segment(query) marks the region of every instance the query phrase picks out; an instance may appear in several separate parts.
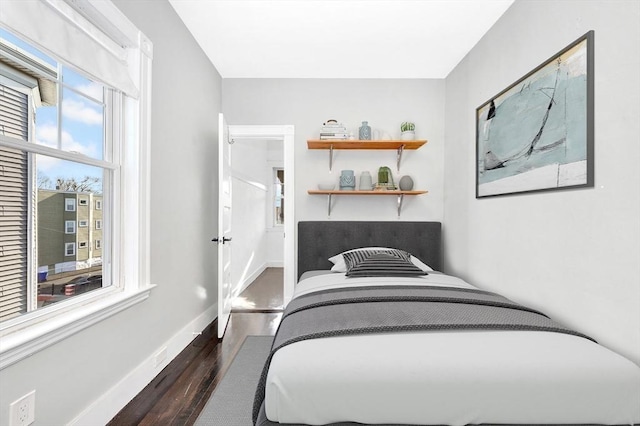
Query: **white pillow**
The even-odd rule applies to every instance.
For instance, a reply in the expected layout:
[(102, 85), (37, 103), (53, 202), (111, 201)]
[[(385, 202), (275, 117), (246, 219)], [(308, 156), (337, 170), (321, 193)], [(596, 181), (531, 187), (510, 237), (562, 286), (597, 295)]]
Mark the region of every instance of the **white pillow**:
[[(391, 249), (387, 247), (364, 247), (346, 251), (338, 254), (328, 259), (328, 260), (334, 264), (334, 265), (331, 269), (332, 272), (346, 272), (346, 264), (344, 260), (343, 253), (363, 250), (382, 249)], [(417, 258), (415, 256), (411, 255), (410, 259), (413, 264), (422, 270), (426, 272), (433, 271), (433, 269), (421, 261)]]

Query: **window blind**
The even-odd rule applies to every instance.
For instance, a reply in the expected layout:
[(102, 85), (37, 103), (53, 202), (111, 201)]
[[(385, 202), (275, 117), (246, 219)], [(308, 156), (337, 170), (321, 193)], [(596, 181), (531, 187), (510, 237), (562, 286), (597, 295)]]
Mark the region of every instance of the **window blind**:
[[(88, 73), (90, 77), (103, 82), (133, 98), (137, 98), (139, 94), (139, 78), (132, 76), (137, 76), (140, 45), (140, 33), (112, 3), (102, 0), (53, 0), (19, 1), (3, 1), (0, 11), (0, 22), (9, 29), (27, 40), (50, 52), (56, 52), (53, 56)], [(90, 22), (85, 16), (89, 16), (93, 22), (106, 23), (99, 27)], [(118, 22), (117, 26), (112, 24), (114, 16)]]

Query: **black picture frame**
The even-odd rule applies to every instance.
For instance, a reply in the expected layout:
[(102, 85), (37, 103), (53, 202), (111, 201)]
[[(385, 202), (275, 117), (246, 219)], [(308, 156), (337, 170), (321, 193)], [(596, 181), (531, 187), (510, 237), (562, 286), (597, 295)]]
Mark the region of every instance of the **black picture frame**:
[(594, 186), (594, 31), (589, 31), (476, 109), (476, 198)]

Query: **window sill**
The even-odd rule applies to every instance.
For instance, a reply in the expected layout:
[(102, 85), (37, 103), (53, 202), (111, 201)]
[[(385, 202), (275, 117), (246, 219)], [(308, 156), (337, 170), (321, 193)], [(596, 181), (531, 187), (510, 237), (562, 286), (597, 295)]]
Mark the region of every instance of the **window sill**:
[(87, 299), (81, 306), (71, 305), (54, 312), (50, 312), (44, 315), (34, 324), (2, 336), (0, 343), (0, 370), (5, 368), (90, 326), (147, 299), (155, 285), (151, 285), (144, 288), (130, 291), (120, 291), (116, 289), (108, 289), (101, 295)]

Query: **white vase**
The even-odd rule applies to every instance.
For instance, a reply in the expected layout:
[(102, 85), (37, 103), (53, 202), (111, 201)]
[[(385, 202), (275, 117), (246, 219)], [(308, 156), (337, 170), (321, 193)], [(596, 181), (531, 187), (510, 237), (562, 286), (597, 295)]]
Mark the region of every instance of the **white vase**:
[(372, 177), (368, 171), (363, 171), (361, 174), (359, 184), (359, 190), (365, 191), (369, 191), (373, 189)]
[(414, 140), (415, 138), (415, 131), (405, 131), (401, 133), (401, 140)]

